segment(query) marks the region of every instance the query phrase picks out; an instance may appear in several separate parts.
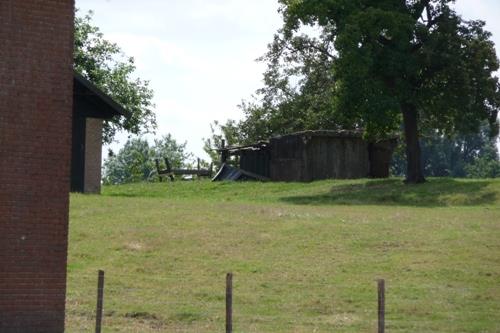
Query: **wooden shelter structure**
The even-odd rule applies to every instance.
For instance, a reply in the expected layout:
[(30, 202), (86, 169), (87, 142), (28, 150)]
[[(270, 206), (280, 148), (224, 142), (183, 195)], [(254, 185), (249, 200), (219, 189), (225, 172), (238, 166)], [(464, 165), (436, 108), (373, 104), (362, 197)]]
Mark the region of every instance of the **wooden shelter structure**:
[(364, 178), (368, 177), (379, 178), (389, 177), (389, 168), (393, 151), (397, 142), (396, 138), (373, 142), (363, 139), (363, 131), (331, 130), (320, 130), (316, 131), (305, 131), (271, 138), (267, 141), (245, 146), (231, 147), (221, 147), (219, 151), (221, 155), (221, 162), (225, 163), (229, 156), (239, 156), (239, 169), (275, 181), (309, 181), (332, 178), (339, 179)]
[(74, 76), (73, 105), (72, 142), (71, 167), (71, 191), (87, 193), (100, 193), (101, 185), (102, 136), (103, 120), (108, 120), (114, 117), (125, 116), (127, 113), (125, 109), (93, 84), (75, 71)]

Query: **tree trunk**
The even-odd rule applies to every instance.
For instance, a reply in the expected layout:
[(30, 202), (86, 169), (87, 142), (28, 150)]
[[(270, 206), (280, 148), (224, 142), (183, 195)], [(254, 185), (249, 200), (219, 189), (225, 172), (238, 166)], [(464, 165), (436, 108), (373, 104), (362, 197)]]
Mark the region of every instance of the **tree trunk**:
[(407, 165), (406, 183), (421, 183), (425, 182), (421, 160), (421, 152), (419, 140), (418, 125), (418, 114), (415, 106), (410, 104), (402, 105), (403, 120), (405, 136)]

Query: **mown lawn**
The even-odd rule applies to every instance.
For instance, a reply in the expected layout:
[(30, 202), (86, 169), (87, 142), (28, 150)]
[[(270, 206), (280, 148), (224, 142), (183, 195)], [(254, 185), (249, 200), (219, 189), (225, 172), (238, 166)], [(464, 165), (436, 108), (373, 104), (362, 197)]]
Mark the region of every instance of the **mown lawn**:
[(386, 279), (387, 332), (500, 332), (500, 180), (471, 180), (431, 179), (424, 185), (405, 186), (400, 179), (384, 180), (323, 181), (304, 184), (292, 183), (214, 183), (206, 181), (138, 184), (105, 187), (101, 196), (71, 195), (67, 312), (67, 332), (89, 332), (93, 331), (96, 294), (97, 269), (105, 270), (104, 332), (224, 332), (225, 273), (234, 272), (234, 332), (374, 332), (376, 328), (376, 278)]

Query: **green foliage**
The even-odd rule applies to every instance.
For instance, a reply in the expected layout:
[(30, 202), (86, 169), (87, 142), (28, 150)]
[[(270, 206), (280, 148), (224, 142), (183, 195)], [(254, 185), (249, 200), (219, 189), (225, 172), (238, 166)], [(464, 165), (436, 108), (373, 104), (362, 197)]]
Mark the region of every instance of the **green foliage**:
[(493, 159), (487, 156), (482, 156), (477, 159), (472, 163), (465, 166), (465, 170), (467, 174), (467, 177), (472, 178), (500, 178), (500, 162), (497, 157), (497, 159)]
[(333, 43), (323, 33), (319, 33), (319, 38), (310, 38), (304, 35), (290, 37), (281, 29), (269, 46), (269, 51), (259, 60), (268, 64), (264, 76), (264, 82), (265, 86), (257, 91), (250, 101), (243, 101), (240, 106), (246, 118), (238, 123), (240, 133), (245, 142), (253, 142), (269, 138), (270, 136), (279, 135), (305, 130), (328, 129), (352, 129), (357, 128), (361, 125), (347, 115), (337, 112), (333, 105), (336, 90), (335, 83), (335, 76), (331, 68), (335, 59), (334, 55)]
[[(496, 145), (496, 138), (489, 135), (487, 124), (483, 125), (478, 133), (464, 134), (456, 135), (452, 137), (447, 137), (435, 131), (430, 131), (424, 132), (421, 139), (423, 168), (426, 176), (439, 177), (459, 177), (482, 178), (492, 178), (497, 177), (495, 171), (495, 166), (499, 164), (499, 157)], [(402, 176), (406, 167), (404, 156), (403, 147), (399, 146), (395, 153), (391, 169), (394, 175)]]
[(498, 79), (493, 76), (499, 65), (490, 32), (484, 31), (484, 21), (465, 21), (451, 9), (448, 0), (379, 1), (365, 0), (356, 2), (343, 0), (319, 1), (294, 1), (282, 0), (285, 23), (285, 35), (293, 36), (302, 25), (316, 25), (322, 27), (325, 35), (330, 37), (337, 53), (331, 69), (337, 79), (334, 106), (340, 112), (350, 114), (362, 121), (369, 136), (382, 136), (398, 128), (403, 114), (407, 152), (409, 180), (418, 182), (424, 179), (419, 169), (420, 157), (418, 142), (418, 125), (449, 135), (478, 131), (482, 120), (489, 120), (494, 133), (498, 132), (497, 116), (500, 98)]
[(247, 117), (240, 126), (247, 137), (254, 139), (261, 139), (272, 135), (283, 134), (304, 130), (346, 128), (356, 127), (355, 123), (343, 115), (336, 112), (332, 106), (336, 90), (335, 83), (335, 76), (331, 69), (334, 60), (333, 51), (333, 43), (322, 32), (318, 38), (309, 38), (303, 34), (289, 38), (282, 29), (275, 37), (266, 55), (260, 59), (268, 64), (264, 77), (265, 86), (257, 91), (257, 95), (260, 100), (242, 103), (241, 107)]
[(492, 136), (498, 133), (497, 113), (500, 106), (500, 86), (494, 74), (500, 68), (490, 33), (484, 30), (484, 22), (463, 20), (450, 6), (451, 0), (358, 0), (280, 0), (284, 24), (270, 45), (268, 53), (261, 59), (269, 65), (265, 75), (265, 87), (259, 90), (254, 100), (241, 104), (246, 116), (238, 125), (243, 139), (253, 141), (272, 135), (308, 129), (364, 128), (368, 138), (381, 138), (401, 129), (405, 130), (406, 158), (408, 162), (407, 180), (411, 182), (423, 181), (419, 143), (420, 129), (449, 137), (477, 132), (484, 121), (489, 120)]
[(104, 163), (104, 173), (103, 182), (106, 184), (122, 184), (126, 183), (151, 180), (156, 171), (155, 159), (162, 161), (164, 157), (168, 158), (172, 168), (178, 168), (187, 167), (193, 157), (191, 153), (186, 152), (186, 142), (181, 144), (176, 141), (169, 133), (160, 139), (154, 139), (154, 145), (150, 146), (147, 140), (140, 138), (135, 138), (129, 139), (116, 155), (111, 151)]
[(163, 160), (165, 157), (168, 158), (172, 168), (180, 168), (192, 166), (193, 154), (186, 151), (187, 142), (179, 143), (173, 138), (171, 134), (167, 134), (161, 138), (154, 140), (154, 145), (152, 148), (154, 151), (154, 155), (156, 159)]
[(105, 121), (103, 132), (103, 141), (107, 143), (111, 142), (118, 131), (123, 130), (135, 134), (149, 133), (156, 129), (156, 118), (153, 109), (153, 92), (149, 87), (149, 82), (132, 76), (136, 68), (132, 57), (126, 57), (118, 45), (105, 39), (99, 28), (92, 24), (92, 11), (83, 16), (75, 15), (74, 64), (75, 70), (88, 79), (127, 110), (129, 114), (125, 117), (118, 117), (110, 121)]
[(204, 151), (209, 155), (211, 161), (216, 168), (220, 168), (220, 154), (215, 150), (222, 147), (222, 141), (224, 140), (226, 146), (234, 146), (245, 142), (245, 140), (242, 136), (242, 132), (240, 131), (239, 124), (233, 120), (229, 120), (222, 124), (215, 120), (212, 125), (210, 123), (211, 137), (203, 139), (204, 146), (203, 147)]
[(144, 180), (148, 179), (149, 174), (154, 170), (154, 164), (153, 160), (154, 156), (154, 152), (149, 145), (147, 140), (140, 138), (132, 138), (127, 141), (123, 148), (119, 150), (118, 154), (114, 155), (111, 151), (104, 163), (104, 175), (103, 180), (104, 184), (119, 184)]

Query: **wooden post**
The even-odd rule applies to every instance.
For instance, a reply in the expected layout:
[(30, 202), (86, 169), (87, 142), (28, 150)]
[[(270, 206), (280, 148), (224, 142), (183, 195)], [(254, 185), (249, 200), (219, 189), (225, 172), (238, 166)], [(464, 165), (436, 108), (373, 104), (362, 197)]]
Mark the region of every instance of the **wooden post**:
[(172, 173), (172, 169), (169, 161), (167, 157), (164, 158), (164, 159), (166, 167), (166, 170), (169, 177), (171, 181), (174, 181), (174, 177)]
[(232, 273), (227, 273), (226, 278), (226, 333), (232, 333), (232, 277), (233, 277)]
[(378, 333), (384, 333), (385, 329), (385, 283), (384, 279), (379, 279), (378, 282)]
[(227, 162), (227, 156), (228, 152), (225, 150), (226, 144), (225, 140), (223, 138), (221, 141), (221, 165)]
[(164, 158), (164, 159), (166, 167), (167, 174), (168, 173), (170, 173), (172, 171), (170, 163), (167, 157)]
[(96, 317), (96, 325), (95, 332), (97, 333), (101, 333), (102, 316), (103, 308), (103, 300), (104, 278), (104, 271), (100, 270), (98, 272), (98, 281), (97, 296)]
[(162, 182), (162, 177), (160, 173), (161, 171), (159, 161), (158, 159), (155, 159), (155, 164), (156, 166), (159, 179), (160, 182)]
[(200, 176), (200, 158), (197, 158), (197, 178), (199, 181), (201, 177)]

